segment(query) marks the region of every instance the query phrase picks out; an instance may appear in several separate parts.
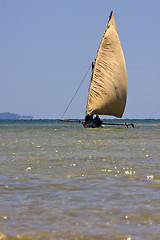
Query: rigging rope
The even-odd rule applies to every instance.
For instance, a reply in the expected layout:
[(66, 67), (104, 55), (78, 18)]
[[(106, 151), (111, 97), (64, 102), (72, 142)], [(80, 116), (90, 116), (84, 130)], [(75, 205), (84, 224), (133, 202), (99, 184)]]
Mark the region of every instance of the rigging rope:
[(89, 71), (91, 67), (91, 65), (90, 65), (86, 73), (80, 83), (78, 87), (70, 101), (62, 116), (61, 119), (63, 119), (63, 118), (71, 104), (78, 91), (81, 86)]

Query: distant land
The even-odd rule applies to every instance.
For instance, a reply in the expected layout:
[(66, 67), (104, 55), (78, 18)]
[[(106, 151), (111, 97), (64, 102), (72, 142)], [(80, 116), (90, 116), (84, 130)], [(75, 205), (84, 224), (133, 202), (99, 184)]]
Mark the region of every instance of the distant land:
[(32, 119), (35, 117), (31, 116), (21, 116), (17, 114), (6, 112), (4, 113), (0, 113), (0, 119), (4, 120), (7, 119), (5, 120), (11, 119), (15, 120), (26, 119)]

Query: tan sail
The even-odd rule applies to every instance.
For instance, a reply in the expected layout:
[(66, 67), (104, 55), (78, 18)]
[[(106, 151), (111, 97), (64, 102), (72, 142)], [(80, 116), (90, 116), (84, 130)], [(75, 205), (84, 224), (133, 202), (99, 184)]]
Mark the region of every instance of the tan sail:
[(112, 11), (98, 50), (94, 64), (94, 71), (91, 80), (90, 88), (89, 90), (86, 110), (87, 114), (91, 114), (110, 115), (118, 117), (122, 117), (125, 107), (126, 103), (127, 91), (127, 77), (125, 61), (123, 53), (115, 22)]

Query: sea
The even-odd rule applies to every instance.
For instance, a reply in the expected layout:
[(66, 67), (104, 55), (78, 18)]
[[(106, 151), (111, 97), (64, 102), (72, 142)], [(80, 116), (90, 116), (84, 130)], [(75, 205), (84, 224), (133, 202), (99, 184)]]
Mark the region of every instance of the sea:
[(160, 119), (133, 119), (115, 120), (110, 119), (103, 122), (116, 123), (134, 123), (135, 127), (115, 126), (107, 126), (97, 129), (86, 129), (78, 122), (62, 122), (58, 120), (0, 120), (0, 240), (7, 240), (128, 240), (160, 240)]

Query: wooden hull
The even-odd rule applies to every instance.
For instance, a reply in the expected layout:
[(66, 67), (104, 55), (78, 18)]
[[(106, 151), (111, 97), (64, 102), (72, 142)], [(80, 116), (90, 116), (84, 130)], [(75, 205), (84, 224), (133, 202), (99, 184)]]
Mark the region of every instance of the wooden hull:
[(86, 128), (97, 128), (101, 127), (101, 124), (99, 124), (93, 119), (92, 119), (88, 121), (83, 123), (83, 126)]

